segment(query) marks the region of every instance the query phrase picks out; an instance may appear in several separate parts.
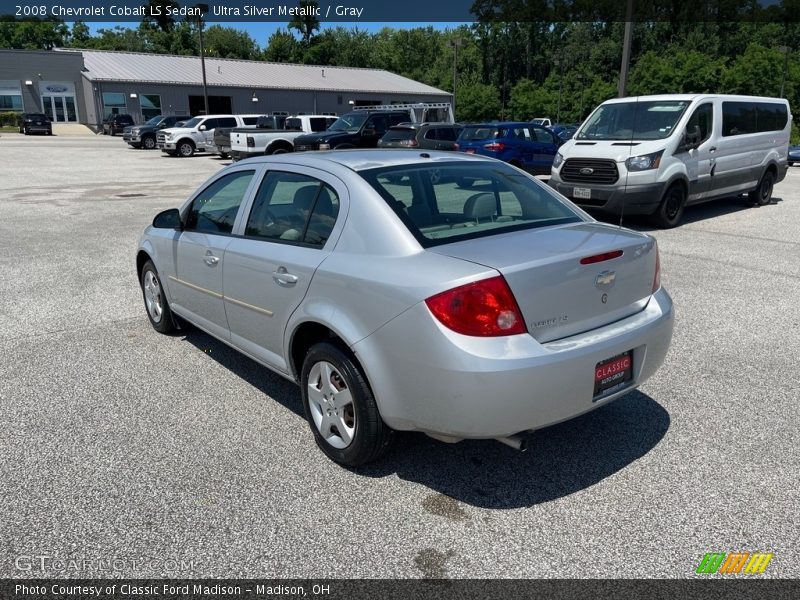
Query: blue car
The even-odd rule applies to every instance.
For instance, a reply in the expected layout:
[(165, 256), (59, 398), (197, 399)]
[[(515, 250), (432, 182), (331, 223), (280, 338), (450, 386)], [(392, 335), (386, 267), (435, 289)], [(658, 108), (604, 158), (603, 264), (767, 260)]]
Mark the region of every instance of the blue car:
[(788, 165), (792, 166), (796, 163), (800, 163), (800, 145), (795, 146), (790, 146), (788, 152)]
[(501, 122), (499, 123), (466, 125), (457, 141), (458, 150), (468, 153), (491, 157), (502, 160), (534, 174), (549, 174), (555, 156), (559, 147), (564, 141), (546, 127), (527, 122)]

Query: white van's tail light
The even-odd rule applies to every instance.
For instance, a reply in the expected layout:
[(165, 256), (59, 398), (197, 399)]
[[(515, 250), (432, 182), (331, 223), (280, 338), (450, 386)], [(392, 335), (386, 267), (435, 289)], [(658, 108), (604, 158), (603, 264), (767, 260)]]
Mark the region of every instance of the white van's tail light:
[(436, 318), (447, 327), (460, 334), (484, 337), (517, 335), (526, 331), (520, 309), (505, 279), (501, 275), (492, 278), (457, 287), (426, 299), (426, 304)]
[(661, 287), (660, 272), (660, 254), (658, 248), (657, 243), (655, 243), (656, 260), (655, 267), (655, 272), (654, 276), (652, 289), (652, 293), (654, 293)]

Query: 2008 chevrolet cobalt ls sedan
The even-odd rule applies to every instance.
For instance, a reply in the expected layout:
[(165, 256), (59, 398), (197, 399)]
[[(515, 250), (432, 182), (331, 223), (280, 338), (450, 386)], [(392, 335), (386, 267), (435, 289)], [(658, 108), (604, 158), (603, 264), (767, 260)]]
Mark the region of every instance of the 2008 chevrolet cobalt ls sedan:
[(206, 182), (181, 208), (159, 213), (140, 239), (137, 266), (148, 316), (155, 330), (168, 333), (186, 320), (300, 386), (305, 414), (318, 445), (333, 460), (352, 467), (378, 458), (388, 447), (394, 430), (422, 431), (438, 439), (493, 438), (519, 447), (519, 434), (564, 420), (605, 404), (634, 389), (654, 373), (662, 363), (671, 340), (673, 320), (672, 300), (660, 284), (658, 249), (652, 236), (597, 222), (541, 182), (500, 161), (467, 155), (397, 150), (371, 150), (293, 154), (247, 160), (224, 169)]

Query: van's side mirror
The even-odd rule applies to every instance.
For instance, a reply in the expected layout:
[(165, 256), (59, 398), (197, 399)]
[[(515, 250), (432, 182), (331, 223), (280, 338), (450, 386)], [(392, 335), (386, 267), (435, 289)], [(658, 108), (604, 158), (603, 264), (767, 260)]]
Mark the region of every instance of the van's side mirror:
[(183, 227), (179, 210), (176, 208), (172, 208), (157, 214), (153, 220), (152, 225), (154, 228), (165, 229), (174, 229), (181, 230)]
[(694, 125), (686, 128), (681, 146), (683, 150), (689, 150), (696, 149), (700, 144), (700, 129), (698, 125)]

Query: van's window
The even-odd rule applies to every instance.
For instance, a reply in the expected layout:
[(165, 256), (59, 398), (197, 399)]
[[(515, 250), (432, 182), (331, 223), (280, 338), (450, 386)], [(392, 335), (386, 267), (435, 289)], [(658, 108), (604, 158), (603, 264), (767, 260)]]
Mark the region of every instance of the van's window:
[(423, 247), (428, 247), (473, 238), (507, 233), (513, 231), (573, 222), (581, 222), (581, 218), (544, 185), (505, 164), (467, 164), (461, 163), (438, 163), (434, 166), (392, 167), (380, 167), (359, 172), (361, 176), (381, 195)]
[(691, 135), (695, 126), (697, 128), (695, 138), (688, 141), (695, 143), (701, 143), (709, 138), (712, 132), (713, 124), (713, 104), (708, 103), (700, 105), (694, 112), (687, 123), (687, 133)]
[(785, 128), (788, 118), (788, 113), (786, 105), (782, 103), (758, 102), (723, 102), (723, 136), (732, 136), (758, 132), (779, 131)]
[(673, 133), (676, 125), (687, 108), (689, 101), (632, 101), (630, 102), (618, 102), (602, 105), (591, 115), (575, 137), (577, 139), (602, 140), (648, 140), (665, 139)]

